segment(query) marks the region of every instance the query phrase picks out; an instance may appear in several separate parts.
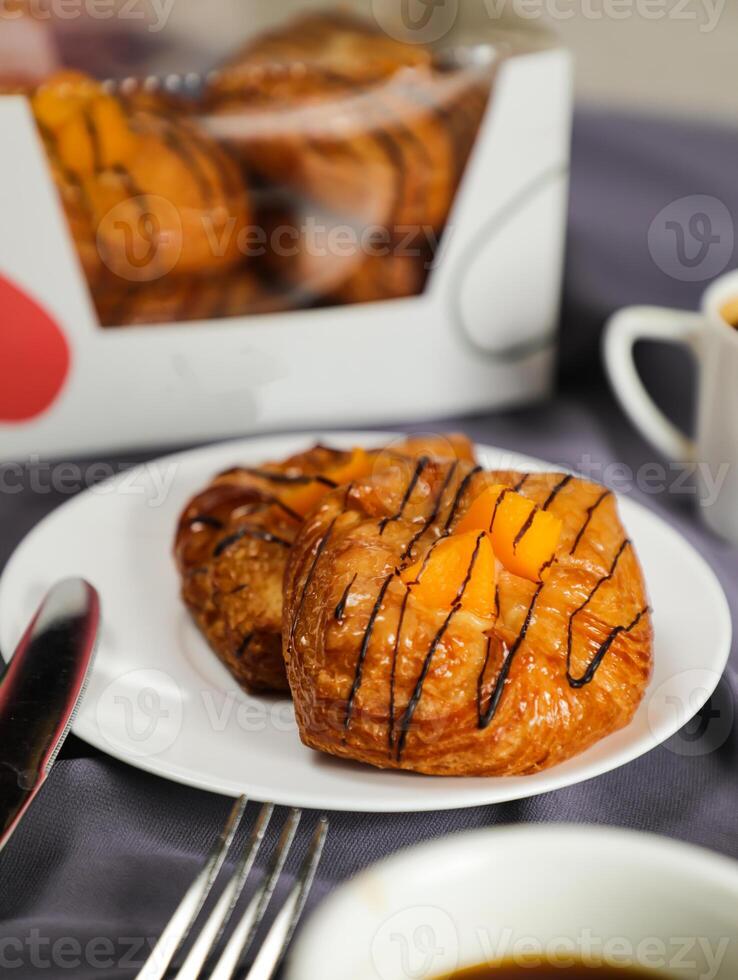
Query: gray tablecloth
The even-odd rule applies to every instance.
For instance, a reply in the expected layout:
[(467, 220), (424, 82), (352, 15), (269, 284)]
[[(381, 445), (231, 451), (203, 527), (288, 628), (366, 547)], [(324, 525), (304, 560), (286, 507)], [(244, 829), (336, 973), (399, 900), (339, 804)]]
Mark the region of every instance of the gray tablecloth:
[[(432, 428), (463, 427), (472, 437), (580, 469), (621, 463), (618, 480), (634, 474), (633, 494), (667, 517), (711, 562), (726, 589), (734, 615), (738, 610), (738, 551), (715, 539), (700, 526), (689, 493), (651, 493), (637, 482), (638, 469), (654, 456), (619, 413), (598, 375), (597, 342), (605, 313), (626, 302), (650, 301), (695, 307), (701, 286), (663, 270), (648, 248), (648, 231), (656, 214), (671, 202), (695, 194), (712, 195), (738, 216), (738, 134), (714, 129), (580, 113), (575, 133), (569, 252), (564, 303), (561, 386), (552, 403), (514, 413), (445, 423), (433, 421)], [(9, 977), (133, 978), (147, 941), (155, 937), (194, 874), (230, 804), (223, 798), (170, 784), (105, 757), (71, 737), (42, 794), (0, 858), (0, 972)], [(331, 833), (312, 899), (313, 904), (341, 881), (382, 856), (412, 843), (468, 828), (520, 821), (563, 821), (612, 824), (644, 829), (696, 842), (738, 858), (738, 740), (732, 718), (738, 682), (735, 649), (731, 666), (700, 722), (640, 760), (591, 782), (519, 803), (421, 815), (331, 815)], [(25, 533), (61, 498), (30, 493), (0, 497), (0, 565)], [(661, 356), (650, 364), (656, 382), (666, 377), (670, 392), (682, 391), (681, 366)], [(303, 845), (316, 816), (308, 813), (300, 836)], [(672, 408), (686, 416), (689, 400), (679, 396)]]

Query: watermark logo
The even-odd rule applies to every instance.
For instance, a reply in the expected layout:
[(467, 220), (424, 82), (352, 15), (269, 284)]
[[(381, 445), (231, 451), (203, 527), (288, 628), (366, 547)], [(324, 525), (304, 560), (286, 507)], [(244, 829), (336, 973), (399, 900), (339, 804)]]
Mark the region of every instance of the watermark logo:
[(732, 694), (728, 682), (713, 671), (697, 668), (682, 672), (659, 685), (650, 695), (648, 705), (648, 723), (653, 732), (658, 731), (664, 716), (671, 718), (671, 726), (680, 730), (664, 745), (670, 752), (683, 757), (702, 757), (718, 750), (730, 739), (733, 730), (735, 713)]
[(97, 243), (100, 256), (109, 269), (118, 276), (133, 282), (146, 282), (161, 278), (175, 267), (182, 253), (183, 230), (180, 215), (173, 203), (162, 197), (154, 195), (141, 195), (119, 202), (105, 215), (98, 226)]
[(372, 0), (373, 15), (380, 28), (389, 36), (397, 40), (418, 44), (427, 44), (437, 42), (450, 32), (457, 20), (459, 8), (458, 0), (396, 0), (390, 3), (385, 0)]
[(372, 942), (371, 955), (376, 974), (382, 980), (424, 980), (455, 970), (459, 959), (459, 935), (453, 919), (448, 912), (433, 906), (415, 906), (400, 911), (385, 920), (377, 931)]
[(651, 223), (648, 232), (648, 249), (654, 261), (661, 271), (673, 279), (686, 282), (701, 282), (715, 277), (723, 272), (731, 261), (734, 245), (734, 224), (729, 210), (723, 202), (709, 195), (691, 195), (671, 202), (658, 213)]
[(183, 721), (183, 694), (177, 683), (165, 672), (153, 669), (138, 669), (124, 674), (110, 683), (98, 699), (96, 710), (97, 724), (102, 735), (114, 748), (124, 742), (128, 751), (140, 758), (147, 758), (161, 754), (173, 745), (181, 733)]

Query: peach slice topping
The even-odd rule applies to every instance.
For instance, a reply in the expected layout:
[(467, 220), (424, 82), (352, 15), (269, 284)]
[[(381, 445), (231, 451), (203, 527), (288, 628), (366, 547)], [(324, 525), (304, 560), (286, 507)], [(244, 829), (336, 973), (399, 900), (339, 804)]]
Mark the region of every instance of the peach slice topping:
[(372, 459), (365, 449), (358, 447), (352, 450), (351, 455), (347, 460), (335, 466), (328, 468), (323, 475), (329, 483), (316, 478), (280, 494), (280, 499), (288, 506), (303, 517), (307, 516), (309, 512), (315, 508), (331, 488), (331, 483), (339, 486), (350, 483), (368, 475), (372, 469)]
[(508, 571), (532, 581), (540, 581), (543, 572), (553, 559), (562, 529), (562, 521), (552, 514), (536, 506), (533, 501), (505, 486), (493, 485), (484, 490), (475, 500), (454, 529), (454, 536), (476, 531), (486, 531), (490, 534), (495, 554)]
[(425, 559), (414, 564), (401, 572), (401, 578), (411, 591), (412, 596), (420, 603), (429, 608), (450, 610), (454, 605), (484, 618), (494, 617), (495, 603), (496, 561), (489, 535), (485, 532), (473, 531), (465, 534), (455, 534), (439, 540), (431, 549)]

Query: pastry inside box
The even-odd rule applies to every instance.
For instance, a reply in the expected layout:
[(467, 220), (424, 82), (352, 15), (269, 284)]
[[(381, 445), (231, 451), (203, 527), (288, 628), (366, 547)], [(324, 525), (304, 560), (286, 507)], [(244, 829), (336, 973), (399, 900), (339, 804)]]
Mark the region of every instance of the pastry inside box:
[(443, 49), (393, 39), (370, 20), (342, 9), (296, 14), (271, 29), (256, 34), (207, 75), (175, 85), (176, 79), (100, 80), (68, 67), (29, 87), (7, 81), (3, 89), (27, 94), (102, 327), (116, 327), (198, 320), (403, 297), (421, 293), (488, 102), (493, 62), (449, 56)]

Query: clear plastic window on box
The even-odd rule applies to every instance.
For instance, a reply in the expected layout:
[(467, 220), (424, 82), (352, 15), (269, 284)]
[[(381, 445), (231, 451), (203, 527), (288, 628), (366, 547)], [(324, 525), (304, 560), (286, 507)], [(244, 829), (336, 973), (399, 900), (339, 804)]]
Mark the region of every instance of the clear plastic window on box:
[(543, 37), (504, 31), (487, 20), (481, 25), (452, 4), (427, 7), (427, 15), (403, 21), (399, 4), (229, 3), (207, 4), (114, 0), (104, 6), (116, 16), (100, 16), (102, 5), (80, 0), (80, 18), (59, 17), (52, 0), (18, 1), (9, 25), (15, 58), (0, 58), (0, 88), (27, 95), (101, 326), (116, 327), (205, 320), (393, 299), (421, 294), (429, 280), (471, 153), (493, 94), (496, 69), (507, 58), (550, 43)]

